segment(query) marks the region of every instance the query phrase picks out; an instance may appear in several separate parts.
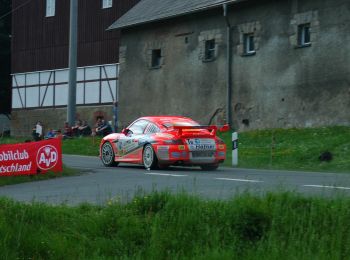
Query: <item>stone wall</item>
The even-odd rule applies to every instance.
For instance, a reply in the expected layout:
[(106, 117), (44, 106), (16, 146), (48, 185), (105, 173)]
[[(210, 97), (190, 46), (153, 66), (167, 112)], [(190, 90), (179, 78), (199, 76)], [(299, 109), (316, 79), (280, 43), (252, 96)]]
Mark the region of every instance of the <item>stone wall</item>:
[[(41, 121), (44, 127), (44, 133), (51, 128), (54, 129), (62, 129), (67, 117), (67, 108), (50, 108), (48, 109), (17, 110), (12, 111), (11, 130), (11, 135), (16, 136), (31, 136), (31, 130), (37, 121)], [(90, 126), (94, 126), (97, 116), (102, 116), (108, 121), (113, 121), (113, 116), (112, 105), (109, 106), (90, 106), (78, 107), (76, 112), (77, 118), (83, 120), (87, 120)]]
[[(229, 8), (229, 19), (232, 26), (232, 57), (233, 61), (232, 78), (232, 115), (235, 128), (242, 130), (269, 128), (302, 127), (350, 124), (350, 47), (348, 43), (350, 39), (350, 2), (346, 0), (290, 0), (280, 1), (266, 0), (262, 1), (252, 0)], [(226, 23), (220, 8), (200, 14), (192, 14), (123, 31), (120, 52), (120, 93), (119, 97), (120, 119), (123, 124), (139, 116), (168, 114), (189, 116), (206, 125), (211, 120), (216, 123), (224, 123), (226, 104)], [(310, 23), (311, 45), (301, 48), (297, 42), (298, 24)], [(244, 33), (254, 33), (256, 52), (251, 55), (243, 55), (242, 45)], [(215, 57), (208, 61), (203, 58), (204, 40), (215, 39)], [(162, 65), (154, 69), (150, 65), (150, 49), (162, 48)]]

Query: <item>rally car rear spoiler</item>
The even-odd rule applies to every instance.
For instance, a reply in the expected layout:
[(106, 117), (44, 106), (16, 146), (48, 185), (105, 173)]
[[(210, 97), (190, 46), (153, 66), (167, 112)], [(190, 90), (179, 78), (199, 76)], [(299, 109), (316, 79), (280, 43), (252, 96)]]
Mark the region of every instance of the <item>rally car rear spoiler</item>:
[(178, 131), (178, 135), (181, 136), (183, 135), (183, 130), (201, 129), (206, 129), (210, 131), (210, 135), (213, 136), (215, 136), (217, 131), (219, 130), (221, 132), (225, 132), (229, 131), (229, 124), (228, 126), (227, 124), (223, 126), (219, 128), (219, 127), (214, 125), (210, 125), (190, 126), (173, 126), (173, 129), (177, 129)]

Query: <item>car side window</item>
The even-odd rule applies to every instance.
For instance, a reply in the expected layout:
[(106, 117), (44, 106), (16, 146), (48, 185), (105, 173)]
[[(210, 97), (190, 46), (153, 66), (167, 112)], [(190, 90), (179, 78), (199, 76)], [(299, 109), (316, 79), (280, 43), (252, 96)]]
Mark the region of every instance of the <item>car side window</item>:
[(144, 131), (149, 122), (145, 120), (139, 120), (135, 122), (129, 127), (129, 130), (131, 130), (133, 134), (143, 134)]
[(150, 134), (160, 132), (160, 130), (155, 124), (151, 123), (150, 122), (145, 131), (145, 134)]

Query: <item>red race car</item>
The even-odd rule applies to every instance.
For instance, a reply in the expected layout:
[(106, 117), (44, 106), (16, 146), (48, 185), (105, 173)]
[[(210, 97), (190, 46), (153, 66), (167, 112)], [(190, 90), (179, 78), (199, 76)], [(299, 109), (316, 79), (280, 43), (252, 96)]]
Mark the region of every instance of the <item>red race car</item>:
[[(143, 164), (146, 169), (164, 168), (171, 165), (199, 166), (204, 170), (213, 170), (217, 169), (220, 163), (224, 162), (226, 155), (226, 145), (216, 134), (218, 126), (202, 126), (193, 120), (189, 118), (177, 116), (150, 116), (140, 118), (136, 120), (120, 133), (113, 133), (103, 138), (100, 145), (100, 158), (105, 166), (116, 166), (121, 162), (126, 163)], [(230, 130), (227, 124), (219, 130), (224, 131)]]

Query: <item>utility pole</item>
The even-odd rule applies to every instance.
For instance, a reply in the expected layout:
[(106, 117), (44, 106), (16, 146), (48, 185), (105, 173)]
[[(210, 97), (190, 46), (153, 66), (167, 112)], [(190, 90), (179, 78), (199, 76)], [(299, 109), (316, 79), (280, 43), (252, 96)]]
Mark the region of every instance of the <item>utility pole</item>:
[(232, 129), (232, 122), (231, 107), (232, 97), (231, 99), (232, 91), (232, 74), (231, 76), (232, 68), (232, 56), (231, 47), (232, 49), (231, 42), (231, 30), (232, 30), (228, 15), (228, 6), (226, 2), (223, 6), (224, 16), (226, 23), (227, 52), (226, 53), (226, 81), (227, 89), (226, 98), (227, 96), (226, 105), (226, 122)]
[(69, 84), (68, 97), (67, 116), (67, 120), (70, 126), (74, 125), (76, 110), (76, 92), (77, 70), (77, 38), (78, 30), (77, 26), (78, 16), (78, 0), (70, 0), (70, 19), (69, 42)]

